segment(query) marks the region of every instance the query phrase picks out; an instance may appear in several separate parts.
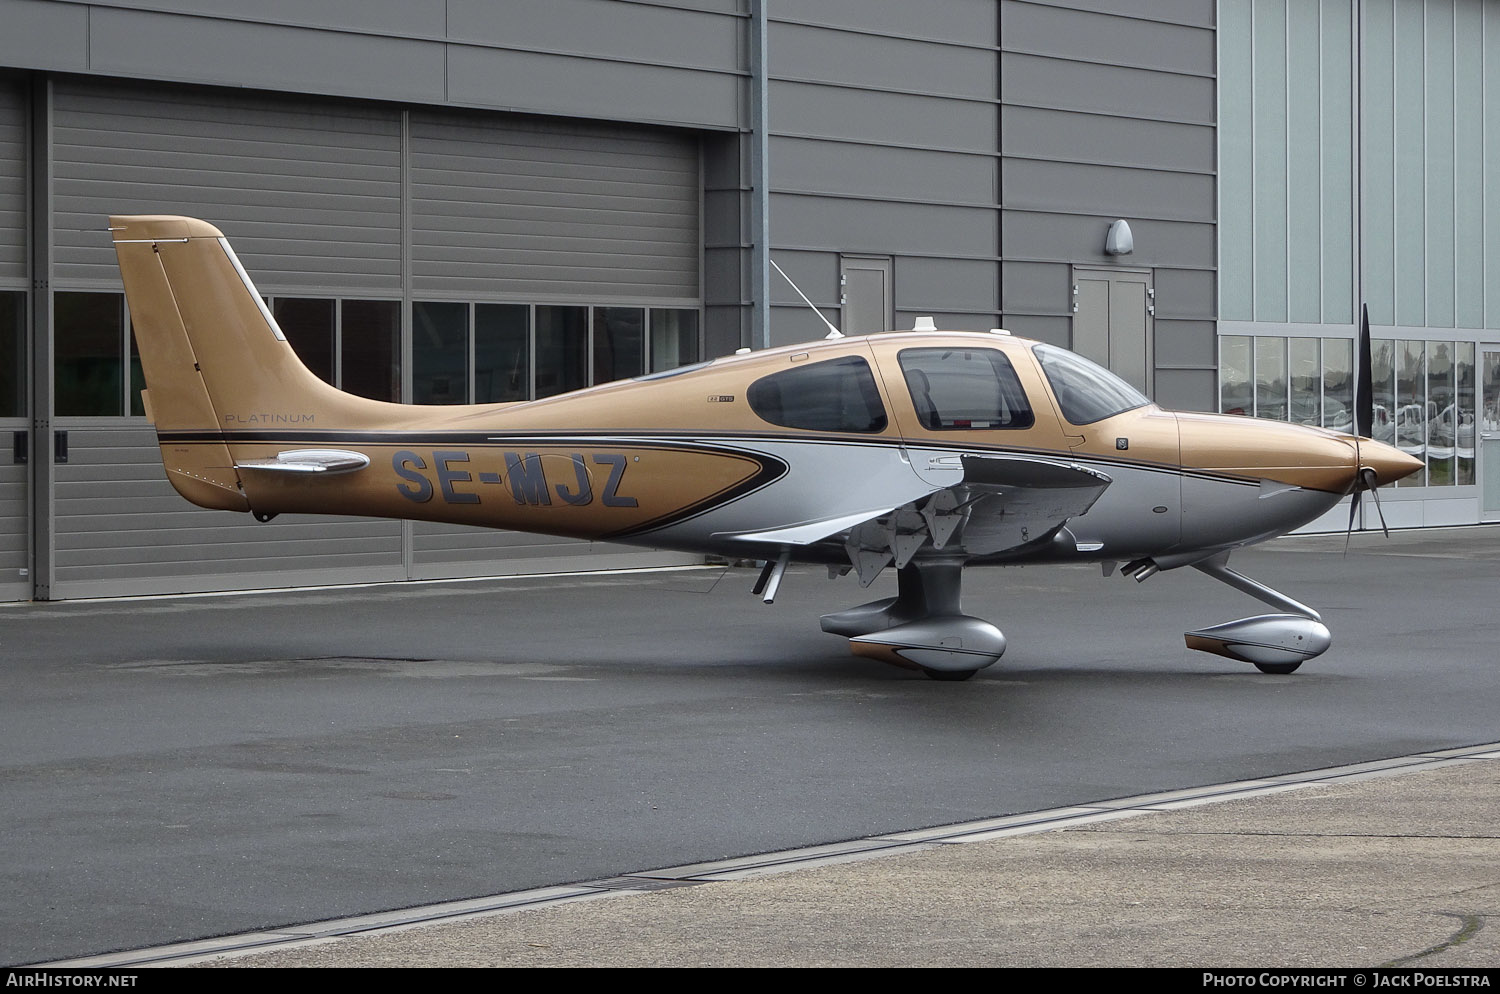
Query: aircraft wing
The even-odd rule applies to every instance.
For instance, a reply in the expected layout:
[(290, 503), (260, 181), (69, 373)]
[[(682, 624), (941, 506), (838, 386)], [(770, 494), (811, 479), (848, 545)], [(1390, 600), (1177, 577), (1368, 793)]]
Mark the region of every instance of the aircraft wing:
[(991, 554), (1048, 539), (1071, 518), (1084, 514), (1112, 482), (1108, 476), (1068, 462), (1030, 457), (998, 455), (962, 455), (963, 477), (960, 483), (933, 492), (911, 503), (801, 522), (775, 529), (733, 535), (740, 540), (787, 545), (807, 545), (843, 534), (846, 553), (866, 586), (888, 565), (903, 567), (926, 545), (961, 556)]
[(1106, 475), (1073, 464), (1039, 459), (967, 455), (962, 458), (965, 482), (949, 491), (960, 491), (958, 505), (968, 507), (957, 538), (964, 551), (977, 555), (993, 554), (1049, 537), (1072, 518), (1086, 513), (1112, 482)]

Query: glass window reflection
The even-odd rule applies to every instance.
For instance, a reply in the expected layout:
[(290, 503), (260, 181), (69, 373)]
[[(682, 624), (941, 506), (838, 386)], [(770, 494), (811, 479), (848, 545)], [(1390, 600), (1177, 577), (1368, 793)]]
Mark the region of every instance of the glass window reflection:
[(1455, 482), (1455, 469), (1457, 414), (1453, 342), (1426, 342), (1427, 393), (1426, 404), (1426, 450), (1428, 486), (1452, 486)]
[(1244, 415), (1252, 412), (1254, 403), (1251, 355), (1251, 338), (1247, 336), (1225, 336), (1220, 339), (1220, 409), (1222, 413)]
[(1289, 376), (1288, 419), (1295, 423), (1318, 426), (1323, 423), (1321, 380), (1322, 376), (1321, 342), (1315, 338), (1291, 338), (1288, 343), (1289, 359)]
[(595, 307), (593, 311), (593, 382), (597, 384), (642, 375), (645, 371), (645, 311), (640, 308), (616, 307)]
[(655, 308), (650, 310), (650, 372), (659, 372), (698, 362), (700, 357), (698, 338), (698, 314), (696, 310)]
[(1476, 481), (1475, 452), (1477, 428), (1475, 384), (1475, 344), (1471, 342), (1457, 343), (1455, 365), (1455, 382), (1457, 406), (1457, 426), (1455, 434), (1455, 484), (1460, 485), (1473, 485)]
[(527, 400), (530, 395), (530, 376), (529, 307), (521, 304), (477, 304), (475, 309), (474, 351), (475, 360), (475, 403), (509, 402)]
[(536, 398), (542, 398), (587, 386), (588, 365), (587, 361), (587, 341), (588, 309), (581, 306), (560, 306), (544, 305), (535, 308)]
[(336, 384), (334, 360), (335, 352), (335, 300), (320, 298), (290, 298), (278, 297), (273, 300), (272, 307), (274, 317), (297, 356), (305, 366), (321, 379), (330, 384)]
[(1286, 338), (1278, 336), (1264, 336), (1255, 338), (1255, 417), (1277, 420), (1287, 420), (1287, 397)]
[(1371, 437), (1378, 441), (1395, 444), (1395, 384), (1394, 341), (1378, 339), (1372, 341), (1371, 371), (1372, 385), (1373, 419)]
[(401, 392), (400, 336), (400, 302), (393, 300), (346, 300), (341, 303), (340, 346), (340, 385), (345, 391), (372, 399), (390, 402), (399, 401)]
[(54, 413), (58, 416), (119, 416), (123, 415), (124, 369), (124, 310), (122, 293), (62, 292), (54, 293)]
[(468, 402), (468, 304), (452, 302), (417, 302), (412, 305), (412, 355), (413, 399), (416, 404), (462, 404)]
[[(1396, 391), (1395, 444), (1405, 452), (1425, 461), (1428, 412), (1426, 406), (1426, 367), (1424, 342), (1399, 339), (1396, 344)], [(1426, 467), (1397, 482), (1396, 486), (1422, 486), (1426, 484)]]
[(1353, 342), (1347, 339), (1334, 339), (1324, 338), (1322, 342), (1323, 366), (1323, 426), (1335, 430), (1353, 432)]
[(25, 295), (20, 292), (0, 292), (0, 417), (20, 417), (26, 414), (26, 354), (23, 330)]

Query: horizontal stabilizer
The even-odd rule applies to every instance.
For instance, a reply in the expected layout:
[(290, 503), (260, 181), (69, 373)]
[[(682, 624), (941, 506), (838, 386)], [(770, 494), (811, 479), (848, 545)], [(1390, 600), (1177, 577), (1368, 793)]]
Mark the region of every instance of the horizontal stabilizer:
[(326, 449), (301, 449), (280, 452), (274, 459), (248, 460), (236, 464), (237, 469), (284, 474), (296, 474), (319, 473), (333, 475), (352, 473), (363, 469), (370, 464), (370, 459), (362, 453), (344, 450)]

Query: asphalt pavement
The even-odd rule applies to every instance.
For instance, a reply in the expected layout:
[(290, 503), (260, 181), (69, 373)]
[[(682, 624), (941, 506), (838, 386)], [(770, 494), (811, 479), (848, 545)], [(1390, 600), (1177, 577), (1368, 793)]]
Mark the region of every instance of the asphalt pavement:
[[(1500, 529), (1479, 527), (1370, 536), (1288, 538), (1236, 554), (1232, 565), (1323, 611), (1335, 645), (1292, 677), (1267, 677), (1242, 664), (1185, 650), (1180, 632), (1263, 610), (1259, 604), (1188, 570), (1137, 583), (1087, 568), (969, 570), (964, 607), (1004, 628), (1011, 644), (1002, 662), (965, 684), (940, 684), (849, 656), (840, 640), (817, 631), (816, 616), (885, 593), (795, 570), (772, 608), (749, 595), (750, 570), (699, 570), (18, 606), (0, 609), (0, 829), (8, 842), (0, 858), (0, 963), (60, 962), (207, 939), (220, 956), (229, 936), (270, 935), (258, 955), (417, 963), (1239, 963), (1470, 963), (1492, 948), (1495, 778), (1487, 744), (1498, 742)], [(1391, 760), (1419, 771), (1361, 781), (1315, 776), (1319, 784), (1176, 811), (1064, 824), (1037, 811), (1152, 809), (1148, 796)], [(323, 943), (356, 915), (380, 929), (458, 901), (482, 917)], [(995, 818), (1039, 819), (1058, 830), (976, 842)], [(849, 863), (761, 856), (812, 849)]]

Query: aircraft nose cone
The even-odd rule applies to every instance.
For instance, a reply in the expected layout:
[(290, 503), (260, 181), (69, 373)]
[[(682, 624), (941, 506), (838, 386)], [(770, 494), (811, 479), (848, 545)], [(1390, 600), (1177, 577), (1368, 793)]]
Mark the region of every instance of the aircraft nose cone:
[(1377, 485), (1383, 486), (1394, 482), (1415, 472), (1424, 465), (1423, 461), (1391, 445), (1366, 438), (1361, 438), (1358, 447), (1358, 458), (1361, 466), (1374, 470), (1377, 480)]

